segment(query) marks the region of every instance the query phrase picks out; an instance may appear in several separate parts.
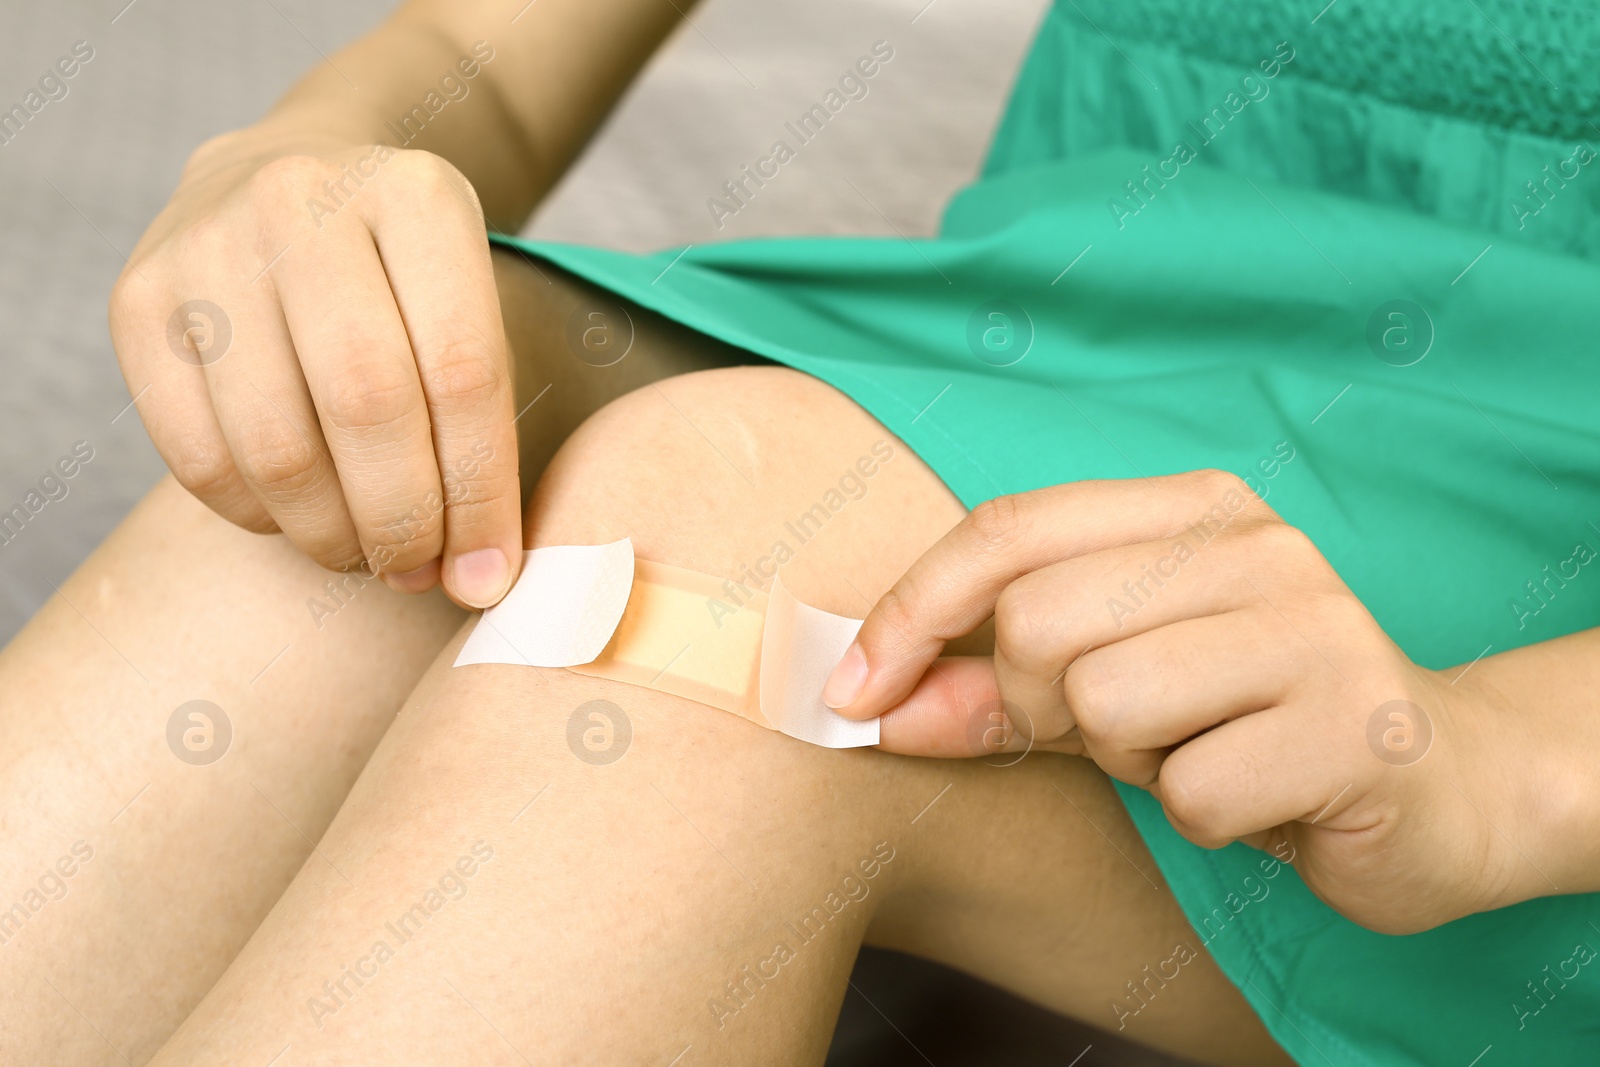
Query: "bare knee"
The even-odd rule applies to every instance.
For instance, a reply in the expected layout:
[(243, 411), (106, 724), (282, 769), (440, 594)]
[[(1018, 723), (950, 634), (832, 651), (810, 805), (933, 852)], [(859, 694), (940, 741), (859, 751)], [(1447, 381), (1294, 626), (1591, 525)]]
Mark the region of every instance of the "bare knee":
[[(830, 611), (857, 614), (961, 514), (961, 507), (908, 449), (846, 398), (822, 383), (785, 369), (744, 367), (695, 373), (646, 387), (605, 406), (574, 433), (547, 467), (527, 511), (526, 545), (599, 544), (629, 536), (640, 557), (721, 576), (768, 586), (781, 564), (785, 582), (799, 597)], [(500, 665), (451, 670), (445, 657), (415, 701), (430, 713), (401, 719), (385, 744), (406, 751), (433, 793), (472, 795), (508, 782), (541, 784), (614, 821), (596, 849), (621, 855), (644, 835), (691, 833), (665, 799), (684, 803), (686, 816), (710, 809), (722, 813), (706, 832), (738, 842), (735, 877), (764, 886), (792, 878), (791, 851), (798, 842), (826, 857), (819, 878), (870, 857), (886, 835), (872, 814), (892, 810), (903, 827), (944, 784), (933, 766), (875, 752), (838, 752), (810, 746), (682, 696), (572, 672)], [(675, 835), (683, 847), (674, 863), (723, 863)], [(892, 867), (897, 880), (911, 867), (910, 857)], [(508, 811), (528, 800), (504, 797)]]
[(897, 438), (847, 397), (818, 380), (787, 368), (743, 366), (696, 372), (646, 386), (607, 405), (578, 428), (547, 467), (526, 512), (528, 546), (599, 543), (631, 536), (638, 555), (767, 588), (781, 566), (787, 587), (826, 610), (858, 615), (927, 547), (960, 518), (963, 508), (928, 468)]

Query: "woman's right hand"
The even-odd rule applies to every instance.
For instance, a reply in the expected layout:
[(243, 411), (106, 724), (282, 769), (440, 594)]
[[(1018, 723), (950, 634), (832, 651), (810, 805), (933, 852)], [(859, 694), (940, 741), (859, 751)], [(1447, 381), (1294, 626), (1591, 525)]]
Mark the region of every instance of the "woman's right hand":
[(175, 195), (139, 242), (111, 294), (111, 335), (125, 377), (155, 446), (180, 482), (221, 516), (255, 533), (278, 531), (328, 569), (376, 571), (396, 589), (419, 593), (439, 582), (456, 602), (475, 609), (495, 604), (511, 586), (521, 559), (520, 497), (511, 372), (481, 207), (468, 180), (438, 155), (374, 145), (351, 147), (270, 144), (266, 134), (247, 129), (209, 142), (192, 156)]

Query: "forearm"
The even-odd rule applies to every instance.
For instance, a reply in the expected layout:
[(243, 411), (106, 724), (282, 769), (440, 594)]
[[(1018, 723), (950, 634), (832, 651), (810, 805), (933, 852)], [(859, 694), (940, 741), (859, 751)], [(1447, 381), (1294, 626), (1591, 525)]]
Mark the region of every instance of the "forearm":
[(199, 182), (222, 177), (280, 154), (381, 144), (430, 151), (448, 160), (473, 183), (491, 227), (514, 231), (574, 158), (691, 0), (556, 0), (538, 0), (512, 22), (518, 11), (501, 0), (412, 0), (372, 32), (321, 62), (293, 86), (260, 123), (207, 142), (190, 162), (184, 181)]

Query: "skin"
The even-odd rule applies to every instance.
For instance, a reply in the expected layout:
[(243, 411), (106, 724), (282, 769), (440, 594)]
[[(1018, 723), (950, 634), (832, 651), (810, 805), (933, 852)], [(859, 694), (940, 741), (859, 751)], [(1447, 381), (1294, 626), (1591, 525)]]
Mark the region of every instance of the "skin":
[[(1208, 849), (1239, 840), (1264, 849), (1293, 848), (1300, 877), (1329, 905), (1358, 923), (1386, 933), (1414, 933), (1460, 917), (1540, 896), (1600, 890), (1600, 858), (1594, 846), (1600, 814), (1589, 757), (1600, 744), (1594, 704), (1600, 631), (1589, 631), (1437, 672), (1417, 667), (1394, 645), (1312, 544), (1229, 473), (1206, 471), (1141, 481), (1076, 483), (991, 501), (975, 510), (910, 568), (877, 604), (825, 687), (824, 700), (852, 718), (880, 714), (885, 748), (910, 754), (961, 755), (967, 708), (1004, 700), (1009, 719), (994, 735), (997, 749), (1035, 748), (1086, 755), (1111, 776), (1151, 791), (1181, 834)], [(1412, 760), (1403, 747), (1385, 760), (1368, 745), (1368, 721), (1379, 714), (1402, 747), (1430, 728), (1433, 746)], [(939, 660), (945, 644), (993, 618), (996, 640), (993, 656)], [(1143, 603), (1125, 590), (1142, 581)], [(1171, 580), (1152, 587), (1151, 568)], [(1130, 610), (1107, 610), (1114, 597)]]
[[(767, 547), (761, 534), (814, 498), (817, 472), (844, 468), (885, 431), (840, 395), (790, 372), (749, 367), (649, 383), (746, 358), (639, 316), (640, 349), (615, 368), (591, 368), (564, 347), (563, 323), (594, 294), (547, 268), (486, 253), (486, 231), (513, 228), (557, 178), (685, 6), (646, 0), (546, 0), (513, 23), (498, 2), (419, 0), (308, 76), (258, 125), (203, 145), (112, 293), (112, 338), (147, 427), (183, 489), (162, 485), (0, 657), (0, 870), (21, 886), (77, 839), (100, 842), (67, 893), (5, 945), (6, 1058), (67, 1063), (144, 1062), (170, 1038), (158, 1063), (271, 1061), (290, 1045), (301, 1063), (485, 1061), (536, 1052), (557, 1062), (669, 1059), (686, 1043), (703, 1062), (819, 1062), (856, 945), (867, 939), (953, 963), (1056, 1009), (1112, 1025), (1123, 985), (1192, 936), (1100, 769), (1045, 751), (1012, 768), (813, 749), (683, 701), (555, 671), (448, 667), (460, 607), (493, 604), (512, 583), (521, 546), (634, 536), (653, 558), (726, 575)], [(1434, 766), (1504, 786), (1480, 806), (1565, 885), (1592, 885), (1593, 804), (1576, 766), (1593, 743), (1588, 635), (1484, 661), (1452, 695), (1398, 656), (1309, 547), (1255, 505), (1206, 558), (1207, 580), (1140, 615), (1141, 630), (1095, 647), (1081, 588), (1197, 522), (1220, 486), (1211, 474), (1131, 486), (1060, 487), (963, 514), (933, 476), (900, 445), (901, 462), (797, 566), (794, 589), (830, 610), (868, 615), (859, 658), (829, 695), (855, 716), (884, 713), (885, 748), (922, 755), (970, 754), (971, 709), (996, 696), (1026, 710), (1044, 747), (1080, 752), (1158, 793), (1181, 831), (1208, 845), (1239, 836), (1293, 859), (1326, 900), (1381, 929), (1412, 929), (1531, 894), (1530, 878), (1448, 799)], [(1217, 1064), (1286, 1061), (1203, 950), (1132, 1024), (1136, 1037)], [(730, 1026), (717, 1026), (704, 1001), (879, 840), (899, 856), (878, 888)], [(498, 851), (423, 943), (327, 1019), (306, 1006), (391, 917), (481, 840)], [(1330, 702), (1311, 695), (1319, 662), (1287, 654), (1269, 691), (1240, 691), (1237, 649), (1252, 628), (1276, 626), (1230, 583), (1229, 560), (1266, 555), (1267, 597), (1350, 684)], [(1398, 693), (1437, 719), (1441, 756), (1396, 773), (1363, 765), (1349, 725)], [(232, 710), (239, 741), (209, 772), (175, 760), (162, 737), (173, 708), (198, 694)], [(598, 697), (630, 708), (639, 732), (627, 758), (602, 768), (576, 758), (563, 729), (572, 707)], [(1427, 886), (1429, 901), (1396, 911), (1365, 871), (1380, 835)], [(1312, 747), (1297, 727), (1312, 727), (1361, 784), (1301, 828), (1332, 783), (1295, 773)], [(389, 126), (453, 72), (472, 84), (411, 143), (394, 146)], [(311, 632), (305, 604), (327, 576), (383, 578)], [(1161, 632), (1205, 620), (1214, 671), (1198, 680)], [(196, 299), (222, 307), (234, 339), (218, 353), (216, 315), (168, 343), (175, 310)], [(1515, 707), (1539, 723), (1495, 752), (1472, 729)], [(1136, 697), (1164, 710), (1143, 735), (1117, 712)], [(336, 198), (327, 189), (383, 155), (376, 175)], [(1169, 688), (1115, 696), (1130, 673)], [(482, 41), (494, 51), (471, 76), (459, 63)], [(514, 823), (542, 781), (551, 795)]]

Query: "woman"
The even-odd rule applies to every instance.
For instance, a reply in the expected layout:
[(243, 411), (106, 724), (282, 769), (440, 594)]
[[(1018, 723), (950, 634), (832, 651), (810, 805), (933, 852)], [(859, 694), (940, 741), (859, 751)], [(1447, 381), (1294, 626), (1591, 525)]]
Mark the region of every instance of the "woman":
[[(1066, 2), (1046, 18), (980, 181), (953, 201), (937, 241), (755, 241), (643, 258), (505, 239), (564, 167), (680, 12), (648, 0), (549, 0), (509, 20), (503, 5), (420, 0), (305, 79), (262, 123), (204, 145), (112, 296), (112, 333), (143, 420), (173, 471), (4, 653), (6, 865), (28, 889), (6, 928), (9, 1050), (19, 1062), (819, 1062), (858, 946), (865, 940), (942, 960), (1064, 1012), (1208, 1063), (1574, 1063), (1597, 1047), (1596, 660), (1596, 603), (1583, 574), (1600, 540), (1600, 451), (1585, 382), (1598, 213), (1586, 185), (1594, 26), (1555, 6), (1334, 5)], [(467, 616), (509, 589), (522, 548), (625, 537), (647, 558), (736, 579), (773, 557), (802, 600), (868, 619), (823, 694), (847, 716), (882, 716), (882, 752), (813, 749), (680, 698), (562, 671), (452, 664)], [(803, 540), (787, 526), (836, 495)]]

